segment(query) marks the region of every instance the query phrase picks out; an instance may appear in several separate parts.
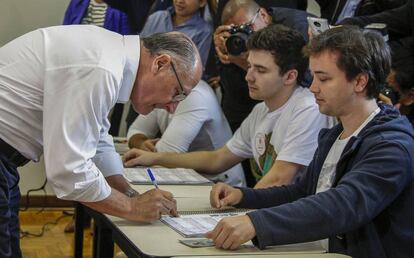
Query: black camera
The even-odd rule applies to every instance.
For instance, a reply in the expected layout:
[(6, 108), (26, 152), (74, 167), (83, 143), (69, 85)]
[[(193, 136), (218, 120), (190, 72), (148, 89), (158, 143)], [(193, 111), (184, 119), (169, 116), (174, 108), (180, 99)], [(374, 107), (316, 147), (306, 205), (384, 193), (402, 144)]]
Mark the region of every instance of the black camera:
[(246, 46), (248, 37), (253, 33), (253, 29), (251, 25), (245, 24), (243, 24), (239, 26), (233, 26), (229, 31), (231, 35), (226, 41), (225, 43), (227, 50), (228, 53), (235, 56), (239, 55), (243, 52), (247, 51), (247, 47)]
[(399, 98), (400, 97), (398, 92), (396, 91), (391, 87), (387, 85), (381, 90), (381, 93), (387, 97), (391, 100), (393, 104), (396, 104), (398, 102)]

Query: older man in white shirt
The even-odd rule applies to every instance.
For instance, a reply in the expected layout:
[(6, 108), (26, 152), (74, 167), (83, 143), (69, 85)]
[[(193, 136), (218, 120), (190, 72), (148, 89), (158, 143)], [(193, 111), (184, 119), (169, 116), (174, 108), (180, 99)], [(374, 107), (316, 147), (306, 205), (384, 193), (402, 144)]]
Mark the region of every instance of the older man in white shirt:
[(154, 190), (138, 195), (122, 177), (123, 166), (119, 156), (115, 151), (112, 138), (108, 133), (109, 125), (108, 114), (115, 102), (125, 102), (130, 98), (134, 108), (140, 113), (147, 114), (155, 108), (163, 108), (173, 113), (178, 102), (186, 97), (202, 76), (200, 58), (194, 43), (181, 33), (157, 34), (147, 38), (135, 36), (122, 36), (94, 26), (58, 26), (33, 31), (18, 38), (0, 48), (0, 232), (0, 257), (21, 257), (18, 241), (18, 212), (19, 194), (17, 168), (30, 160), (36, 161), (44, 154), (46, 173), (58, 198), (78, 201), (98, 211), (136, 221), (151, 221), (159, 218), (161, 214), (176, 214), (176, 204), (171, 193), (160, 190)]

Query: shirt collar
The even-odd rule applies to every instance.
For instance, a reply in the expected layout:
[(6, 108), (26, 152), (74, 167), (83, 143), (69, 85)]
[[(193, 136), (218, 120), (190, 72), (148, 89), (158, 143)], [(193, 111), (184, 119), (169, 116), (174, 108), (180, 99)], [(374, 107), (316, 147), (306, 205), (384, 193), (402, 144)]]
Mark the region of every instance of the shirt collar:
[(121, 103), (125, 103), (129, 100), (136, 77), (139, 64), (140, 54), (140, 43), (139, 36), (135, 35), (128, 35), (124, 37), (125, 59), (125, 63), (121, 85), (117, 102)]

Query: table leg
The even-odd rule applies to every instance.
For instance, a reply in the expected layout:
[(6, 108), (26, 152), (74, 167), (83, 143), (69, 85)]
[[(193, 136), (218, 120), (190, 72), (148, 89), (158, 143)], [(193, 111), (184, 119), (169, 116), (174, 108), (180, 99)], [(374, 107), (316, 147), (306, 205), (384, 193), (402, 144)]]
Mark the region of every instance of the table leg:
[(83, 256), (83, 242), (85, 221), (84, 217), (85, 213), (85, 211), (81, 203), (76, 203), (75, 214), (75, 223), (74, 244), (74, 258), (82, 258)]

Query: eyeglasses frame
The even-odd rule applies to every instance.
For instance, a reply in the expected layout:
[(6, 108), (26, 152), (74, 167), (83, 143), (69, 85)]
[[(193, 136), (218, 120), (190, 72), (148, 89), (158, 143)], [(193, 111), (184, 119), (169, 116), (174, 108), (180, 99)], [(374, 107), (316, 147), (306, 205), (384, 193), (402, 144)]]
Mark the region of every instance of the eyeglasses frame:
[(180, 87), (179, 86), (178, 94), (173, 97), (172, 102), (179, 102), (183, 100), (187, 97), (187, 94), (185, 92), (181, 82), (176, 71), (175, 67), (173, 62), (171, 60), (171, 66), (177, 80)]

